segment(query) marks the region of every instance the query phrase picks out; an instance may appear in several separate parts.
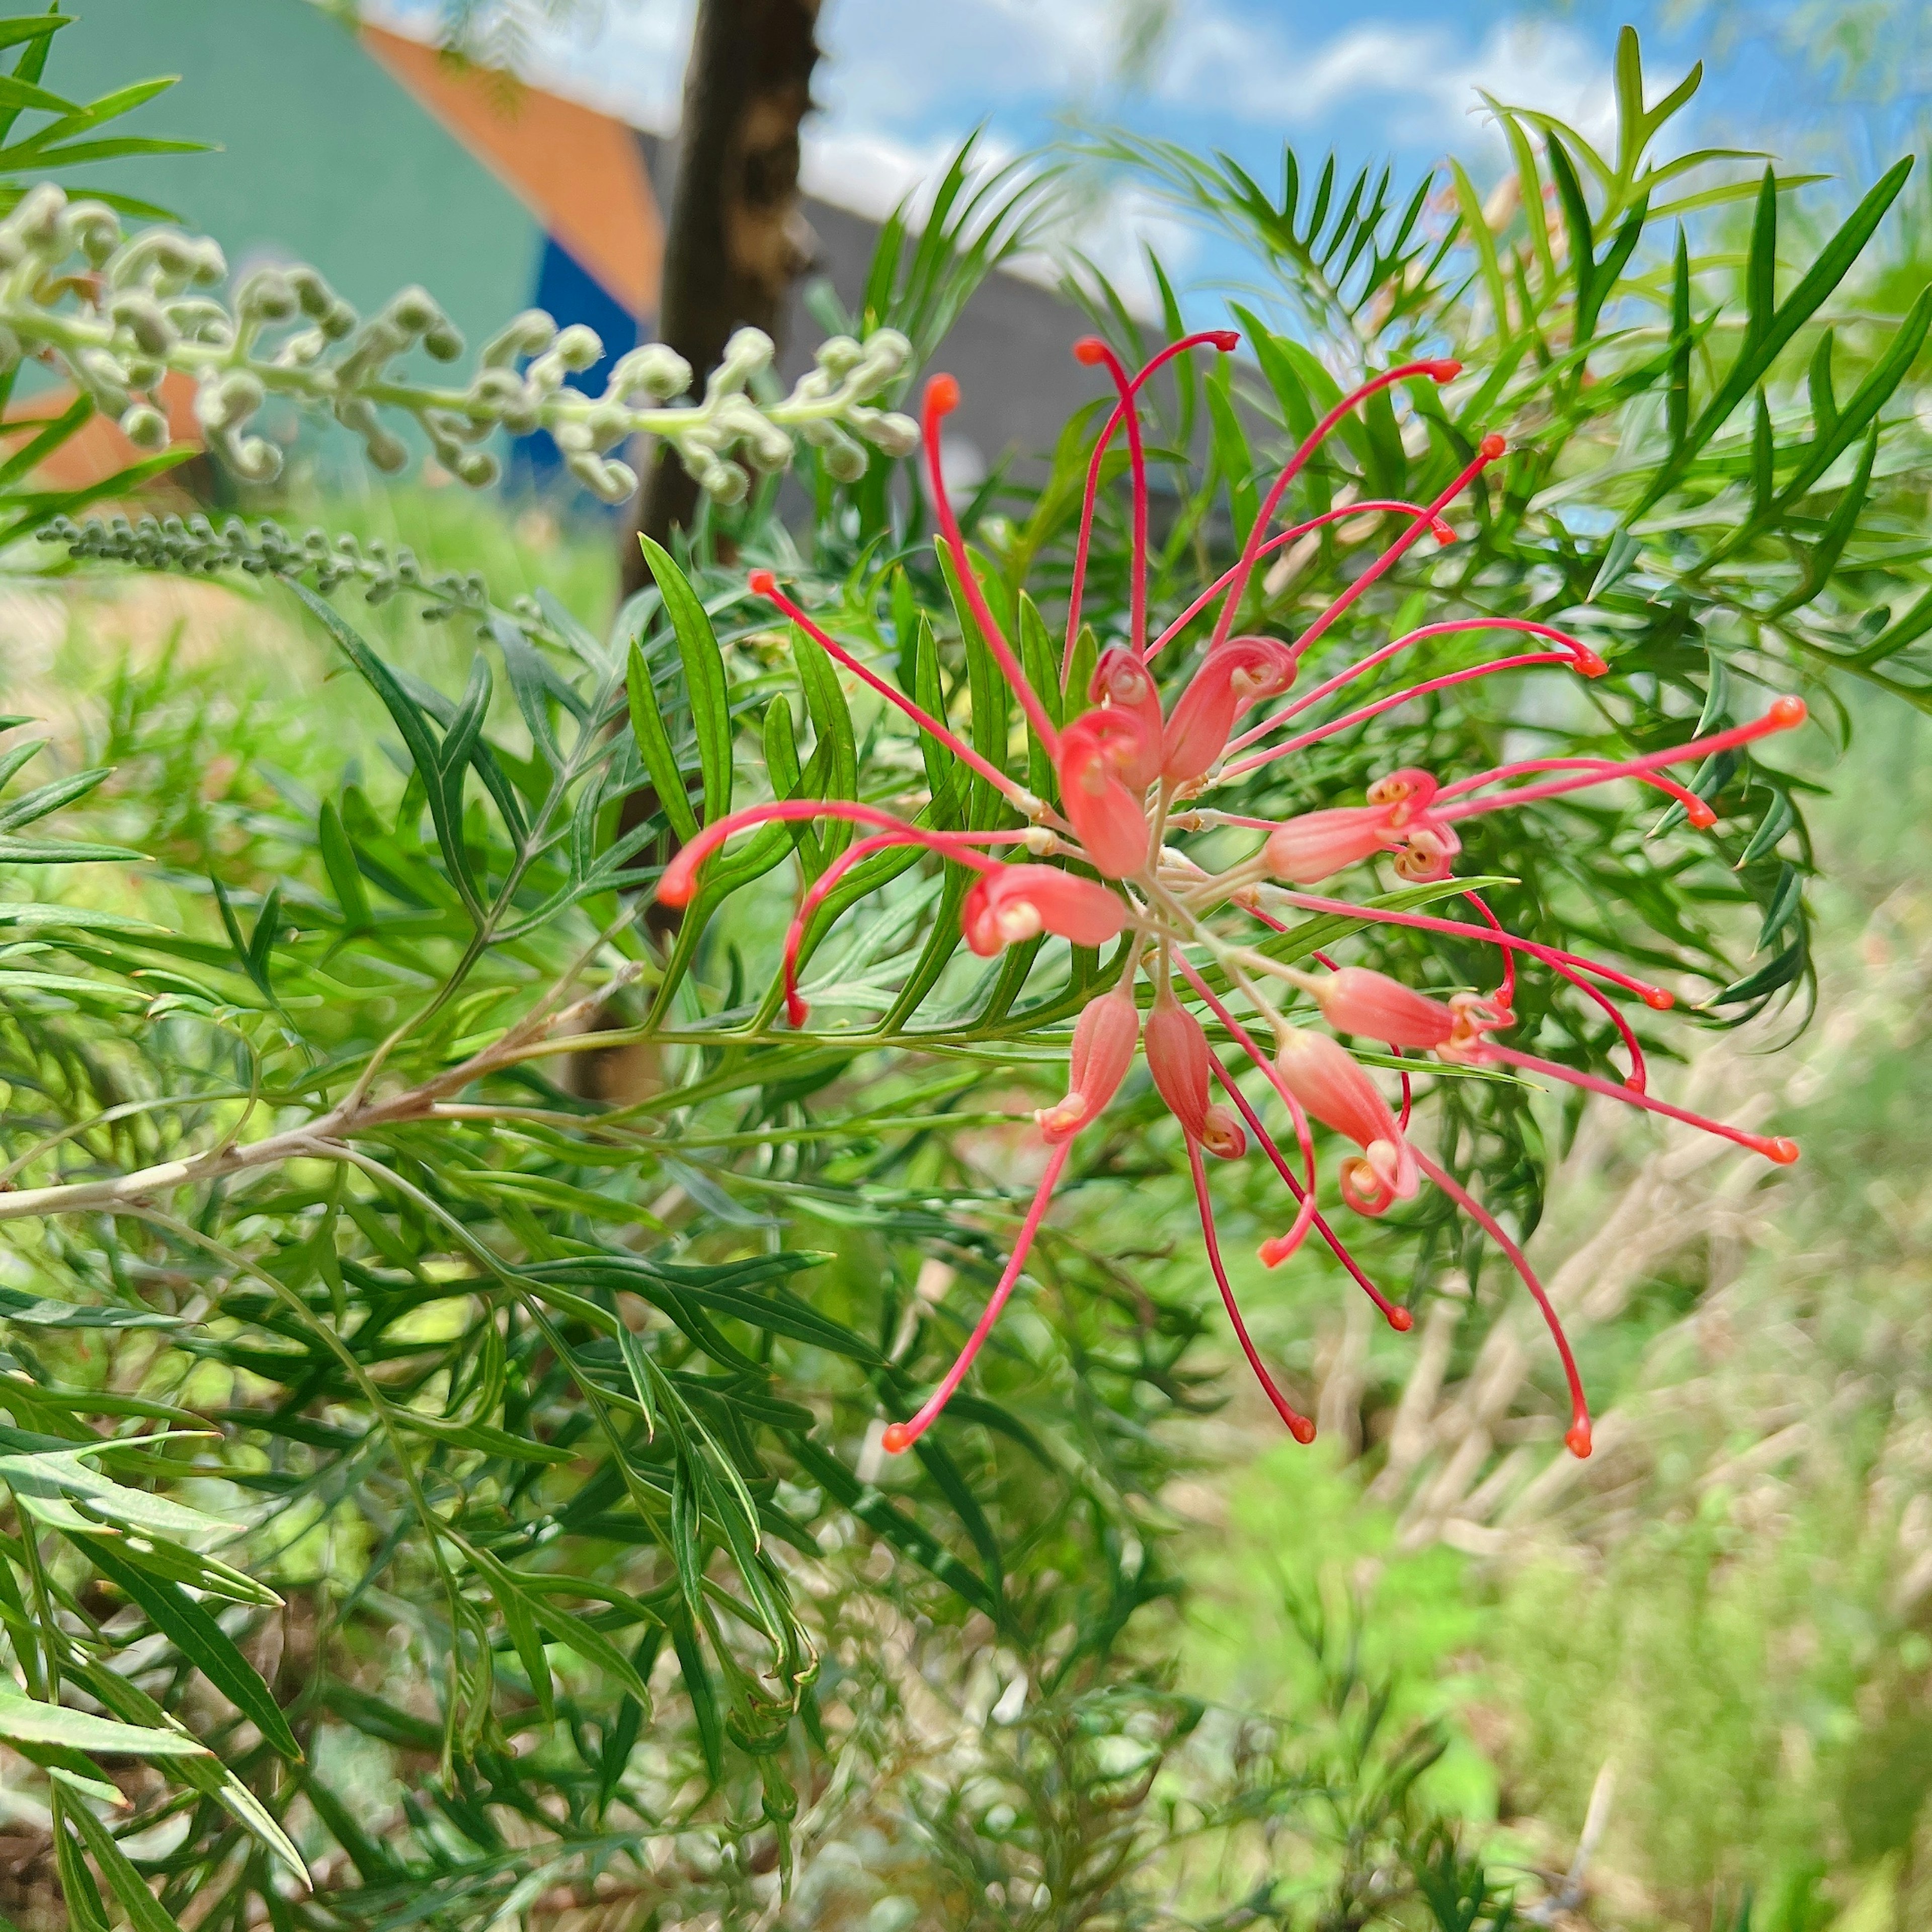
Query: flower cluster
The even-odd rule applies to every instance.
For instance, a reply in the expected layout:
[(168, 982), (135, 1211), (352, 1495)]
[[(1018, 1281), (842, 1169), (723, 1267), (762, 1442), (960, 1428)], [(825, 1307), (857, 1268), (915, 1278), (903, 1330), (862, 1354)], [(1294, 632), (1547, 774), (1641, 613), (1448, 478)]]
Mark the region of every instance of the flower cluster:
[[(1106, 986), (1078, 1015), (1065, 1096), (1036, 1117), (1048, 1156), (1036, 1194), (991, 1300), (954, 1364), (916, 1414), (885, 1430), (885, 1447), (902, 1451), (932, 1424), (962, 1382), (1015, 1285), (1077, 1136), (1108, 1106), (1138, 1052), (1184, 1135), (1209, 1263), (1237, 1336), (1266, 1394), (1298, 1440), (1315, 1432), (1277, 1388), (1250, 1340), (1220, 1256), (1205, 1162), (1239, 1160), (1254, 1145), (1277, 1172), (1294, 1206), (1288, 1227), (1260, 1250), (1276, 1267), (1312, 1232), (1325, 1242), (1396, 1330), (1411, 1321), (1370, 1282), (1319, 1207), (1315, 1123), (1352, 1144), (1334, 1177), (1343, 1204), (1372, 1217), (1433, 1184), (1474, 1220), (1504, 1252), (1548, 1322), (1570, 1390), (1568, 1448), (1581, 1457), (1592, 1446), (1588, 1408), (1564, 1333), (1533, 1269), (1500, 1224), (1411, 1135), (1408, 1078), (1395, 1106), (1337, 1034), (1460, 1066), (1499, 1066), (1546, 1075), (1700, 1127), (1782, 1163), (1798, 1157), (1794, 1143), (1699, 1118), (1648, 1095), (1638, 1043), (1606, 986), (1664, 1009), (1672, 995), (1613, 967), (1507, 932), (1476, 892), (1466, 894), (1479, 922), (1353, 904), (1309, 891), (1379, 856), (1412, 882), (1451, 879), (1463, 820), (1616, 779), (1638, 779), (1669, 795), (1697, 826), (1713, 822), (1712, 808), (1666, 772), (1801, 724), (1802, 701), (1780, 697), (1760, 719), (1634, 759), (1528, 759), (1444, 783), (1423, 770), (1396, 770), (1369, 787), (1366, 800), (1275, 821), (1230, 816), (1195, 802), (1217, 784), (1306, 748), (1420, 695), (1504, 670), (1552, 664), (1594, 678), (1606, 668), (1587, 644), (1546, 625), (1486, 616), (1433, 624), (1396, 638), (1290, 700), (1310, 646), (1418, 542), (1454, 540), (1443, 513), (1505, 448), (1492, 436), (1431, 503), (1354, 502), (1269, 536), (1279, 506), (1312, 455), (1349, 410), (1396, 382), (1454, 379), (1456, 363), (1422, 361), (1376, 376), (1318, 423), (1268, 492), (1236, 564), (1162, 631), (1148, 634), (1148, 493), (1138, 394), (1172, 358), (1204, 346), (1227, 352), (1237, 338), (1216, 331), (1176, 341), (1131, 377), (1103, 342), (1082, 341), (1076, 354), (1108, 369), (1119, 397), (1090, 460), (1062, 662), (1072, 663), (1103, 455), (1124, 428), (1132, 480), (1134, 538), (1128, 632), (1100, 652), (1084, 710), (1058, 728), (1004, 634), (982, 591), (938, 472), (939, 423), (958, 402), (957, 384), (939, 375), (926, 388), (924, 436), (932, 500), (968, 610), (1052, 760), (1058, 802), (1039, 799), (830, 637), (764, 571), (752, 573), (751, 587), (1012, 803), (1025, 825), (1005, 831), (937, 830), (865, 804), (792, 800), (755, 806), (713, 822), (676, 854), (658, 888), (665, 902), (686, 903), (706, 857), (739, 830), (772, 820), (837, 818), (868, 829), (806, 892), (786, 939), (784, 970), (790, 1022), (805, 1022), (796, 961), (812, 914), (855, 863), (886, 846), (915, 843), (976, 874), (961, 913), (965, 941), (984, 956), (1047, 932), (1086, 948), (1119, 943)], [(1442, 1000), (1317, 952), (1318, 972), (1278, 961), (1229, 928), (1238, 917), (1281, 930), (1285, 912), (1338, 913), (1484, 943), (1501, 958), (1497, 986)], [(1262, 558), (1325, 524), (1374, 510), (1408, 518), (1399, 538), (1293, 640), (1234, 633), (1251, 576)], [(1611, 1014), (1633, 1063), (1619, 1084), (1507, 1046), (1520, 956), (1574, 985)], [(1537, 646), (1430, 679), (1312, 724), (1300, 722), (1356, 678), (1431, 638), (1481, 630), (1518, 633)], [(1193, 673), (1165, 707), (1150, 666), (1218, 598), (1220, 611)], [(1249, 856), (1213, 873), (1170, 842), (1178, 835), (1232, 826), (1259, 835)], [(1268, 1085), (1288, 1131), (1272, 1130), (1203, 1028), (1204, 1012)], [(1327, 1030), (1288, 1016), (1289, 995), (1306, 998)]]
[(446, 364), (463, 356), (464, 338), (424, 290), (406, 287), (366, 320), (306, 264), (262, 266), (242, 276), (226, 301), (218, 292), (229, 271), (216, 242), (152, 226), (128, 238), (112, 208), (42, 183), (0, 222), (0, 374), (34, 356), (58, 369), (139, 448), (160, 450), (169, 442), (169, 421), (156, 392), (170, 375), (194, 382), (195, 416), (211, 446), (244, 481), (268, 482), (280, 472), (281, 452), (248, 426), (271, 395), (325, 407), (363, 440), (369, 460), (384, 471), (400, 469), (410, 453), (384, 412), (412, 418), (451, 474), (476, 487), (494, 482), (500, 464), (485, 446), (497, 432), (550, 431), (572, 475), (606, 501), (626, 501), (637, 488), (636, 473), (614, 452), (637, 434), (664, 440), (704, 490), (726, 502), (745, 496), (752, 472), (777, 472), (790, 464), (794, 433), (820, 448), (831, 472), (848, 478), (864, 471), (866, 444), (903, 456), (916, 445), (917, 425), (873, 401), (904, 370), (911, 346), (895, 331), (828, 339), (788, 396), (767, 404), (752, 394), (774, 360), (771, 338), (752, 328), (734, 333), (700, 401), (679, 403), (693, 382), (690, 365), (664, 344), (645, 344), (616, 359), (601, 395), (584, 394), (568, 382), (604, 358), (597, 334), (532, 309), (515, 316), (482, 349), (474, 373), (462, 386), (423, 383), (401, 366), (414, 351)]

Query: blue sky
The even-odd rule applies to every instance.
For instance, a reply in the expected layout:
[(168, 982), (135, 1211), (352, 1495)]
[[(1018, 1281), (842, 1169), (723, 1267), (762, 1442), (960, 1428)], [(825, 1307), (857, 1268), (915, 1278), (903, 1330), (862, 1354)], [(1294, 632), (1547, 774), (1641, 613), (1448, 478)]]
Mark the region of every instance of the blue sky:
[[(1686, 0), (1537, 4), (1531, 0), (1178, 0), (1171, 28), (1138, 85), (1122, 88), (1114, 70), (1121, 0), (825, 0), (820, 38), (826, 51), (807, 140), (807, 186), (831, 200), (880, 214), (937, 167), (968, 131), (982, 122), (996, 150), (1016, 152), (1055, 137), (1070, 115), (1228, 152), (1272, 183), (1285, 140), (1306, 157), (1336, 148), (1346, 164), (1392, 155), (1407, 176), (1453, 149), (1480, 176), (1503, 152), (1480, 111), (1479, 91), (1556, 112), (1597, 134), (1610, 126), (1611, 51), (1624, 19), (1642, 32), (1652, 93), (1676, 80), (1699, 53), (1712, 50), (1706, 85), (1684, 130), (1696, 140), (1828, 149), (1824, 164), (1869, 170), (1846, 115), (1832, 111), (1831, 76), (1790, 50), (1785, 30), (1814, 0), (1703, 0), (1720, 10), (1684, 22)], [(692, 0), (578, 0), (574, 20), (538, 36), (536, 78), (661, 129), (674, 123)], [(1112, 268), (1127, 268), (1144, 238), (1183, 272), (1211, 273), (1216, 256), (1143, 200), (1126, 196), (1084, 242)], [(386, 17), (422, 30), (434, 20), (436, 0), (383, 0)]]

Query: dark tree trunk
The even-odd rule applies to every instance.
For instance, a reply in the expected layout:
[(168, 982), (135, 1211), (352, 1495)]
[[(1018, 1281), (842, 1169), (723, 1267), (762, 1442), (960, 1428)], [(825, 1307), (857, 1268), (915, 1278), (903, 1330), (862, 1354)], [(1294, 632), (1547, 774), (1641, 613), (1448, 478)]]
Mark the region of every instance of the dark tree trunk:
[[(819, 51), (813, 38), (820, 0), (700, 0), (686, 79), (660, 296), (658, 338), (689, 361), (698, 388), (719, 362), (732, 331), (749, 324), (776, 336), (787, 293), (808, 259), (799, 208), (800, 124), (810, 104), (810, 82)], [(646, 470), (624, 541), (621, 566), (626, 595), (649, 580), (635, 534), (640, 530), (661, 543), (694, 514), (698, 491), (672, 452), (660, 448)]]

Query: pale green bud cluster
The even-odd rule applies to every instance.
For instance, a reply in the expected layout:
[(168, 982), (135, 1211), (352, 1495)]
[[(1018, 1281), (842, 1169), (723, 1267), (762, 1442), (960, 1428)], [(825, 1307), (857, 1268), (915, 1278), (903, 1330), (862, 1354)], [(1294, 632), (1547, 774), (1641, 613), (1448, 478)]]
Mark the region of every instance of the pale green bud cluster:
[(40, 533), (41, 542), (64, 544), (76, 560), (112, 561), (199, 575), (238, 570), (251, 574), (304, 578), (326, 593), (347, 582), (360, 581), (372, 604), (404, 593), (421, 599), (425, 616), (446, 616), (462, 610), (482, 614), (489, 608), (486, 586), (480, 574), (448, 572), (426, 576), (408, 545), (391, 547), (379, 537), (360, 544), (354, 536), (311, 528), (298, 538), (270, 519), (249, 524), (231, 517), (218, 527), (206, 516), (93, 519), (82, 524), (63, 516)]
[(636, 471), (616, 453), (634, 436), (668, 441), (700, 486), (728, 502), (745, 495), (752, 474), (784, 469), (797, 434), (822, 450), (834, 475), (849, 479), (863, 472), (866, 443), (898, 457), (916, 446), (917, 425), (876, 401), (910, 362), (910, 344), (895, 331), (829, 340), (788, 397), (767, 397), (773, 344), (760, 331), (740, 330), (699, 402), (678, 404), (692, 380), (686, 361), (663, 345), (646, 345), (620, 357), (598, 397), (568, 386), (604, 356), (596, 332), (532, 310), (516, 316), (486, 345), (466, 386), (438, 386), (416, 380), (398, 363), (417, 351), (444, 364), (461, 358), (464, 339), (430, 296), (410, 286), (365, 320), (314, 268), (298, 264), (253, 270), (221, 298), (227, 264), (215, 242), (156, 227), (127, 238), (113, 211), (42, 183), (0, 222), (0, 370), (33, 356), (58, 366), (139, 448), (165, 448), (169, 425), (152, 393), (170, 372), (196, 382), (195, 413), (212, 448), (244, 479), (267, 482), (280, 472), (281, 452), (249, 426), (272, 394), (326, 408), (362, 439), (370, 462), (386, 472), (401, 468), (409, 450), (392, 424), (398, 416), (416, 421), (446, 470), (472, 486), (494, 482), (498, 461), (483, 446), (496, 433), (550, 432), (572, 473), (605, 501), (624, 501), (637, 488)]

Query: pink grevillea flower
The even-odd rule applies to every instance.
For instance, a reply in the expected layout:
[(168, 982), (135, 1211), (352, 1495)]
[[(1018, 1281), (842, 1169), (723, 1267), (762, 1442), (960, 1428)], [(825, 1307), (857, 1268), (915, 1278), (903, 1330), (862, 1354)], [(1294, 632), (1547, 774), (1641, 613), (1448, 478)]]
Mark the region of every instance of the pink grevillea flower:
[[(706, 826), (668, 866), (658, 890), (674, 905), (692, 898), (708, 856), (737, 832), (772, 821), (838, 819), (866, 830), (804, 892), (784, 944), (784, 984), (790, 1023), (806, 1023), (796, 966), (811, 922), (853, 866), (878, 850), (910, 844), (975, 874), (960, 914), (964, 940), (982, 957), (1048, 934), (1084, 949), (1118, 945), (1073, 1028), (1066, 1093), (1036, 1114), (1046, 1167), (995, 1289), (953, 1364), (914, 1415), (886, 1427), (884, 1447), (901, 1452), (933, 1424), (962, 1382), (1018, 1281), (1079, 1136), (1102, 1118), (1144, 1046), (1150, 1080), (1180, 1130), (1211, 1271), (1241, 1348), (1284, 1424), (1304, 1442), (1314, 1427), (1282, 1395), (1252, 1342), (1229, 1282), (1215, 1225), (1205, 1162), (1263, 1156), (1294, 1204), (1291, 1225), (1259, 1250), (1276, 1266), (1316, 1234), (1399, 1332), (1412, 1319), (1368, 1278), (1320, 1208), (1316, 1126), (1352, 1144), (1335, 1174), (1342, 1204), (1371, 1217), (1434, 1185), (1497, 1244), (1550, 1324), (1570, 1396), (1570, 1448), (1589, 1453), (1589, 1414), (1572, 1352), (1540, 1281), (1496, 1218), (1412, 1138), (1412, 1076), (1431, 1064), (1502, 1067), (1568, 1083), (1716, 1134), (1776, 1162), (1796, 1158), (1795, 1143), (1705, 1119), (1647, 1095), (1640, 1046), (1614, 995), (1667, 1009), (1672, 994), (1614, 966), (1508, 933), (1478, 895), (1466, 893), (1481, 923), (1316, 896), (1305, 890), (1379, 860), (1406, 880), (1451, 880), (1466, 819), (1624, 778), (1655, 788), (1682, 805), (1694, 827), (1716, 813), (1667, 772), (1802, 724), (1803, 704), (1779, 697), (1760, 718), (1636, 758), (1526, 759), (1446, 782), (1420, 769), (1387, 772), (1358, 803), (1342, 801), (1281, 821), (1233, 816), (1194, 802), (1220, 783), (1306, 749), (1406, 701), (1503, 671), (1547, 666), (1593, 679), (1606, 668), (1598, 652), (1562, 630), (1523, 619), (1460, 616), (1398, 635), (1250, 724), (1250, 712), (1294, 690), (1312, 645), (1420, 539), (1454, 540), (1444, 513), (1506, 447), (1491, 436), (1432, 502), (1350, 503), (1272, 534), (1276, 510), (1318, 448), (1352, 410), (1395, 384), (1450, 382), (1459, 365), (1425, 360), (1372, 376), (1320, 421), (1274, 481), (1234, 566), (1156, 635), (1149, 636), (1148, 487), (1138, 398), (1150, 374), (1180, 354), (1234, 348), (1233, 334), (1216, 331), (1174, 342), (1132, 376), (1099, 340), (1077, 345), (1078, 358), (1109, 374), (1118, 397), (1090, 458), (1070, 589), (1058, 697), (1076, 655), (1103, 458), (1125, 430), (1133, 533), (1126, 633), (1101, 649), (1082, 711), (1058, 720), (1000, 629), (938, 475), (939, 422), (958, 400), (953, 380), (935, 376), (925, 392), (925, 451), (940, 541), (968, 616), (1015, 694), (1053, 774), (1042, 799), (832, 638), (764, 570), (749, 586), (1007, 802), (1018, 822), (988, 831), (926, 826), (871, 804), (788, 800), (752, 806)], [(1438, 998), (1372, 970), (1313, 955), (1318, 972), (1280, 961), (1243, 941), (1241, 916), (1282, 931), (1287, 912), (1328, 914), (1443, 934), (1494, 949), (1502, 967), (1496, 988)], [(1293, 640), (1235, 631), (1260, 560), (1324, 524), (1375, 514), (1407, 520), (1394, 542)], [(1520, 959), (1577, 988), (1611, 1017), (1632, 1064), (1621, 1084), (1508, 1046)], [(1442, 638), (1486, 630), (1510, 634), (1538, 647), (1436, 674), (1348, 712), (1325, 709), (1357, 678)], [(1248, 855), (1213, 873), (1169, 842), (1183, 834), (1233, 829), (1257, 834)], [(1336, 1034), (1403, 1054), (1399, 1103)], [(1198, 660), (1161, 683), (1154, 669), (1219, 602)], [(1210, 1044), (1202, 1013), (1232, 1047), (1232, 1065)]]
[(984, 872), (969, 892), (962, 910), (962, 930), (972, 951), (990, 957), (1007, 946), (1048, 932), (1078, 945), (1097, 947), (1119, 936), (1130, 916), (1128, 906), (1118, 894), (1096, 883), (1055, 868), (1035, 864), (1004, 866)]

